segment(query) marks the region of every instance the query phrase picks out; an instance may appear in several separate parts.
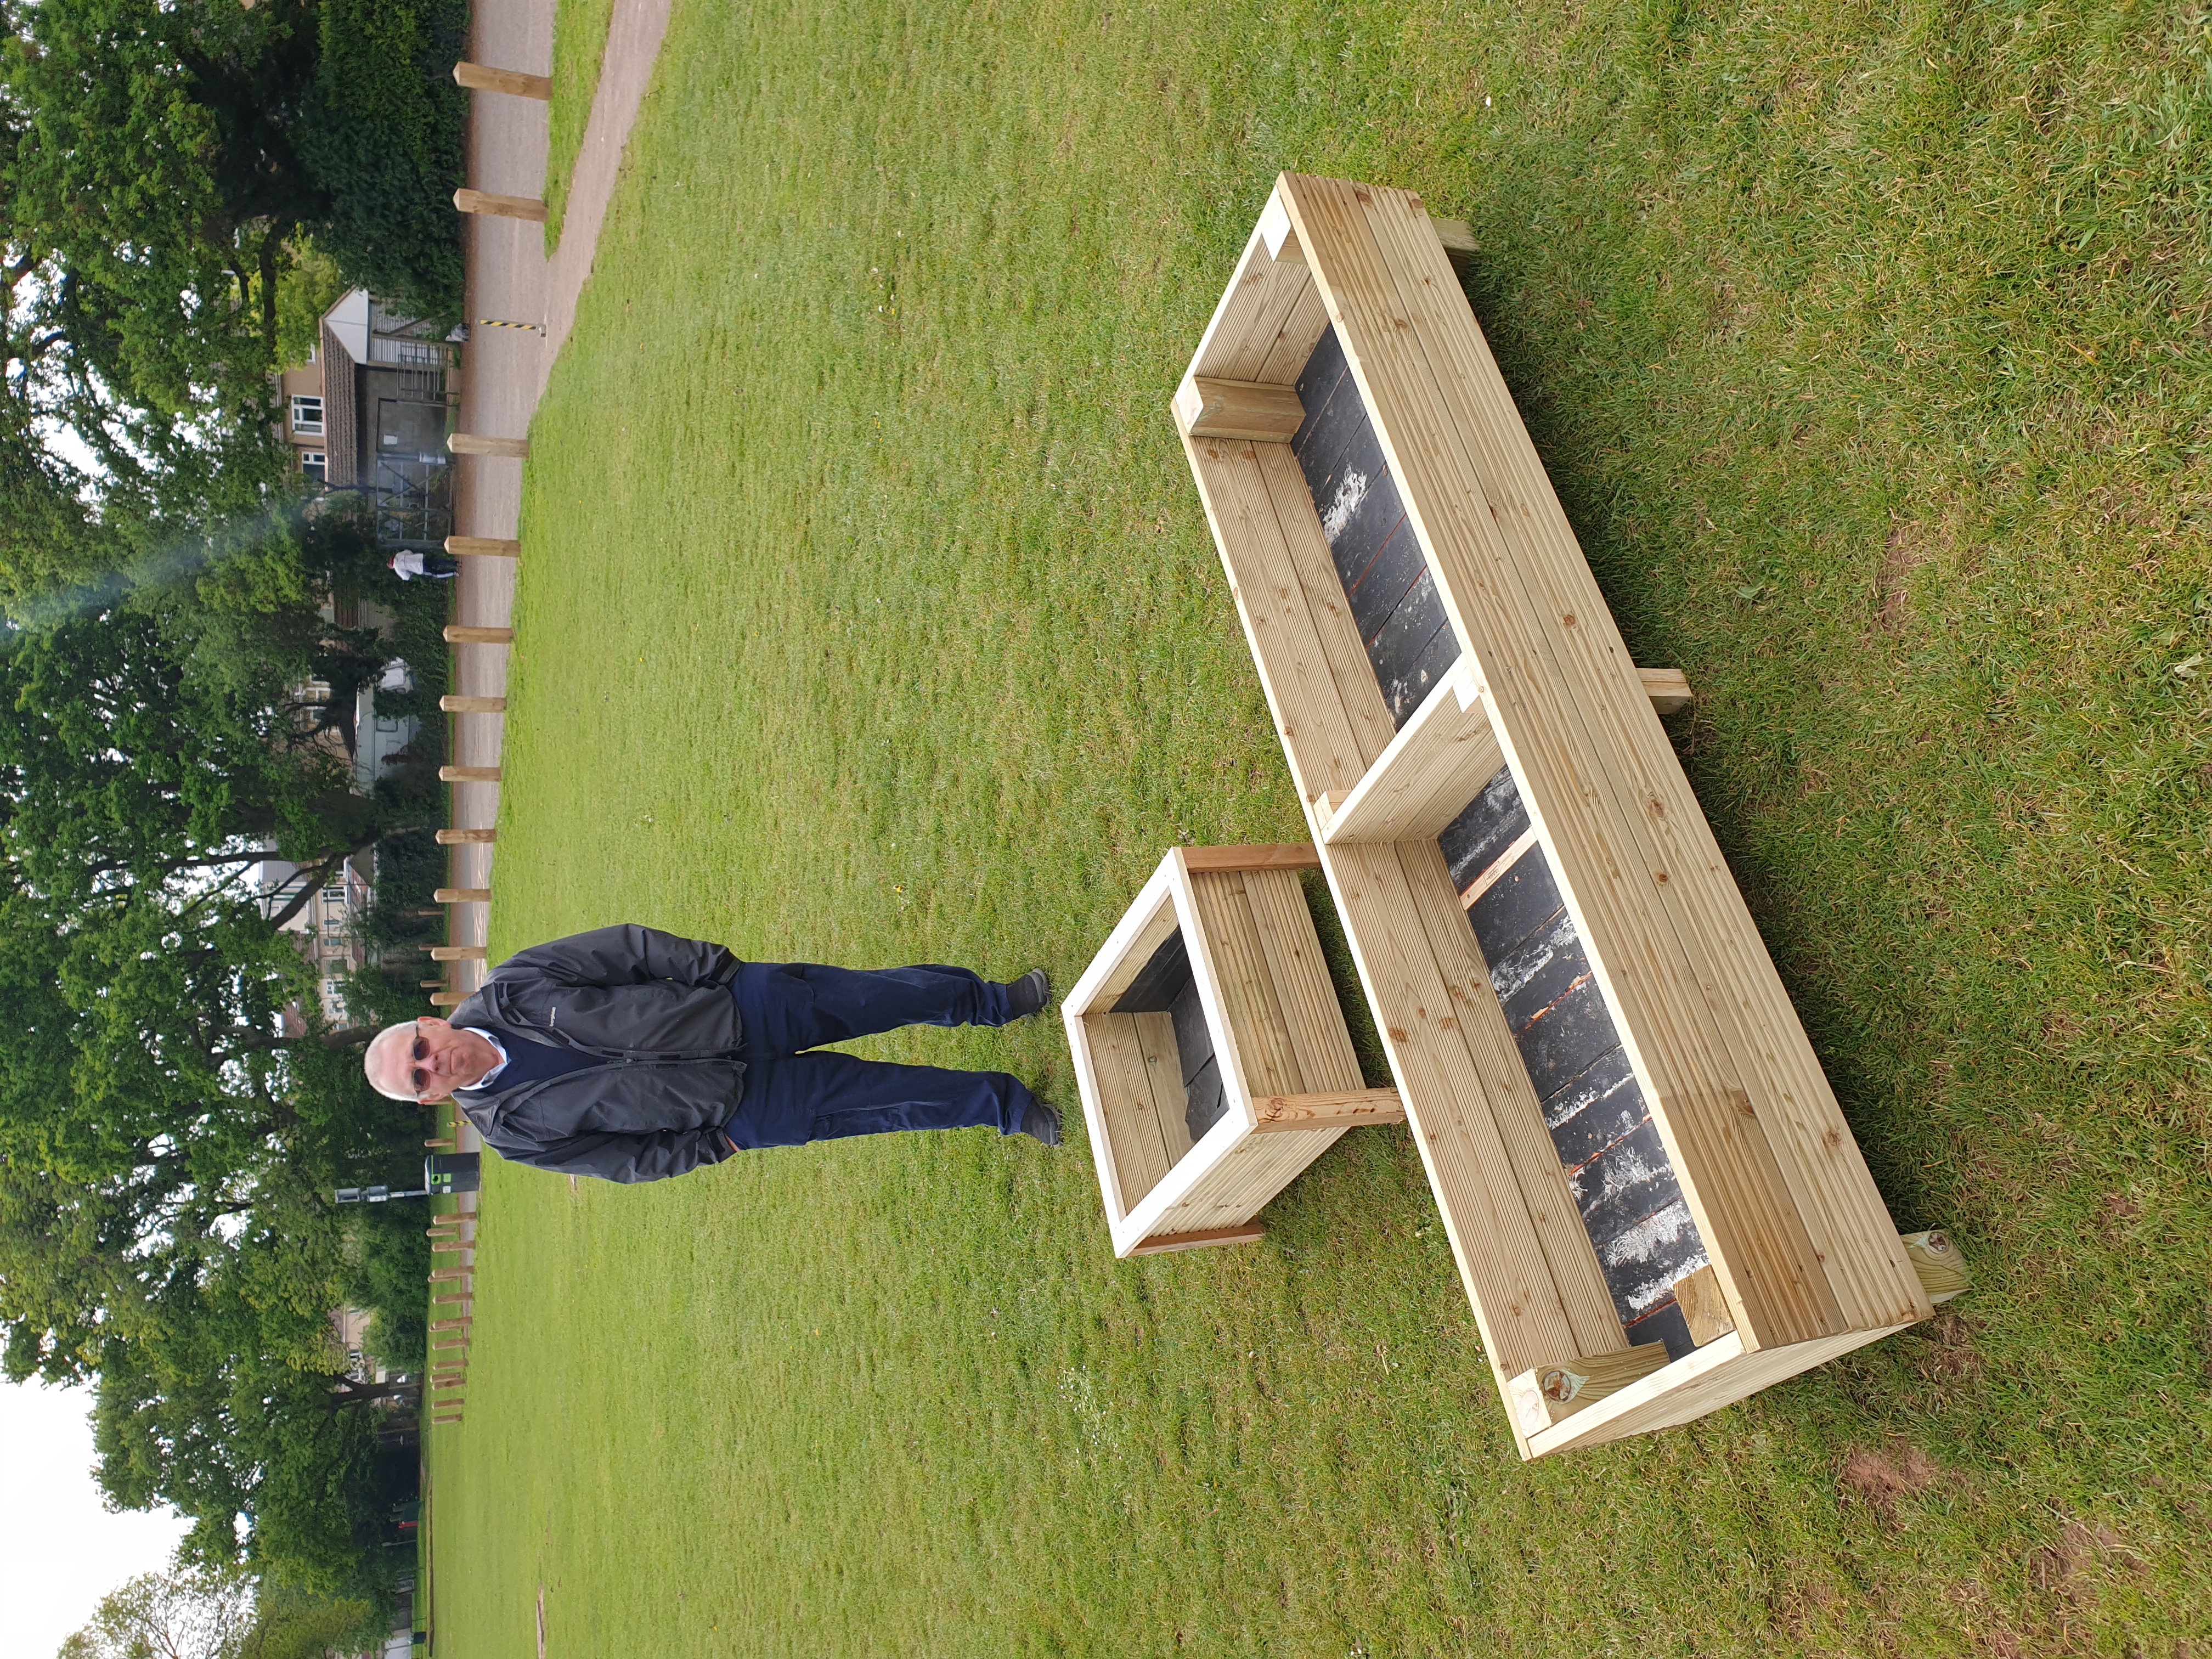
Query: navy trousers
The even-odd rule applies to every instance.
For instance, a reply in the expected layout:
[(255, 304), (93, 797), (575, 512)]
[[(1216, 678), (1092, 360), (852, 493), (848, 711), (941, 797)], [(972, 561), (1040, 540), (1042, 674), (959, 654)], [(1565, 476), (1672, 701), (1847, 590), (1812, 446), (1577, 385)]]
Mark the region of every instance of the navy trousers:
[(1003, 1134), (1017, 1133), (1034, 1097), (1019, 1080), (1007, 1073), (962, 1071), (867, 1060), (842, 1054), (806, 1052), (820, 1046), (913, 1024), (1005, 1024), (1012, 1014), (1007, 989), (963, 969), (934, 964), (866, 971), (817, 964), (747, 963), (730, 985), (742, 1023), (743, 1094), (725, 1133), (739, 1150), (804, 1144), (809, 1141), (903, 1130), (994, 1127)]

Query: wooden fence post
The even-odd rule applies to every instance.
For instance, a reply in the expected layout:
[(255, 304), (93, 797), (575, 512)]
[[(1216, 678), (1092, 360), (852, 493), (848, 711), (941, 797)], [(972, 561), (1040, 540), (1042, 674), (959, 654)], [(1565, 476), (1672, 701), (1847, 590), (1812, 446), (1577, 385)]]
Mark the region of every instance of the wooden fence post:
[(450, 556), (465, 556), (519, 558), (520, 549), (520, 540), (454, 535), (446, 538), (445, 550)]
[(435, 831), (436, 842), (441, 845), (493, 844), (496, 836), (493, 828), (476, 828), (465, 829), (447, 828)]
[(501, 768), (495, 767), (447, 765), (440, 767), (440, 781), (445, 782), (483, 782), (496, 783), (501, 781)]
[(454, 191), (453, 204), (461, 213), (512, 218), (543, 224), (548, 219), (546, 205), (541, 199), (503, 195), (465, 188)]
[(447, 434), (447, 444), (450, 453), (459, 455), (468, 454), (517, 459), (526, 458), (530, 451), (527, 438), (502, 437), (457, 432)]
[(503, 696), (448, 695), (441, 697), (441, 712), (456, 714), (495, 714), (506, 712), (507, 700)]
[(433, 960), (442, 961), (483, 961), (487, 959), (488, 947), (479, 945), (434, 945), (429, 952)]
[(466, 88), (488, 91), (549, 102), (553, 92), (550, 77), (496, 68), (465, 60), (455, 63), (453, 73), (456, 83)]
[(514, 634), (512, 628), (448, 624), (444, 630), (444, 640), (450, 644), (506, 644), (513, 642)]
[(434, 896), (442, 904), (489, 903), (491, 894), (489, 888), (442, 888), (435, 890)]

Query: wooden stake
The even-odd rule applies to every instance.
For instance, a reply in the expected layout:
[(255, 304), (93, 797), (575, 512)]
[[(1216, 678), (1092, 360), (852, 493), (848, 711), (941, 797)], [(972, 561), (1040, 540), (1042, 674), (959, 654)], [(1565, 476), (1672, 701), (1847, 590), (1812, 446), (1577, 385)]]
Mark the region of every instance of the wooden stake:
[(441, 904), (489, 903), (491, 895), (489, 888), (443, 888), (435, 890), (434, 896)]
[(447, 441), (449, 453), (515, 459), (525, 459), (529, 452), (528, 440), (522, 438), (503, 437), (460, 433), (448, 434)]
[(548, 217), (546, 206), (542, 199), (515, 197), (465, 188), (455, 191), (453, 200), (456, 210), (462, 213), (518, 219), (543, 224)]
[(520, 543), (515, 539), (453, 535), (446, 538), (445, 550), (448, 554), (459, 556), (498, 557), (512, 559), (520, 558)]
[(550, 102), (553, 89), (550, 77), (491, 67), (464, 60), (454, 64), (453, 78), (461, 87)]
[(456, 990), (434, 992), (428, 1000), (433, 1007), (447, 1008), (458, 1006), (466, 1000), (466, 994)]
[(472, 1316), (462, 1316), (453, 1318), (431, 1322), (428, 1326), (429, 1332), (437, 1332), (468, 1329), (472, 1323)]
[(1407, 1121), (1402, 1100), (1395, 1087), (1331, 1092), (1257, 1097), (1252, 1103), (1258, 1118), (1254, 1129), (1259, 1133), (1325, 1129), (1371, 1124), (1399, 1124)]
[(418, 988), (435, 989), (444, 988), (446, 981), (441, 978), (430, 978), (418, 981)]
[(487, 959), (487, 946), (477, 945), (432, 946), (430, 951), (431, 959), (438, 961), (483, 961)]
[(489, 845), (495, 842), (495, 831), (493, 828), (447, 829), (438, 830), (435, 834), (436, 843), (442, 845), (474, 844)]
[(443, 637), (448, 644), (507, 644), (513, 642), (514, 632), (511, 628), (452, 624), (445, 628)]
[(447, 782), (497, 782), (501, 781), (501, 772), (499, 767), (463, 766), (448, 766), (440, 768), (440, 780)]
[(440, 705), (441, 712), (483, 714), (504, 713), (507, 700), (502, 696), (448, 695), (441, 696)]
[(1972, 1279), (1956, 1245), (1940, 1230), (1901, 1236), (1901, 1241), (1930, 1302), (1937, 1304), (1953, 1298), (1972, 1287)]

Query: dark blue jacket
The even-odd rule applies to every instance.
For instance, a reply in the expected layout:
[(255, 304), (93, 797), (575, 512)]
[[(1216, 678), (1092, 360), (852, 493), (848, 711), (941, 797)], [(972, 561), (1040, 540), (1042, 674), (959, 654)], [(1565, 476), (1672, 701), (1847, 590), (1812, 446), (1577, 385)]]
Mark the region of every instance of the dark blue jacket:
[(500, 964), (485, 985), (451, 1012), (452, 1024), (503, 1027), (501, 1036), (550, 1043), (597, 1061), (588, 1067), (484, 1091), (460, 1091), (455, 1102), (489, 1145), (505, 1158), (556, 1171), (631, 1182), (676, 1176), (732, 1154), (721, 1127), (733, 1115), (742, 1091), (741, 1024), (729, 986), (740, 963), (725, 947), (627, 924), (564, 938), (520, 952)]

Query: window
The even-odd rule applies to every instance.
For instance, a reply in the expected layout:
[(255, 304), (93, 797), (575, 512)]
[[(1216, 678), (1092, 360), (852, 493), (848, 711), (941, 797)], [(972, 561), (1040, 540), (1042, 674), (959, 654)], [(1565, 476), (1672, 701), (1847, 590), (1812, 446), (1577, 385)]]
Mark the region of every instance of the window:
[(295, 395), (290, 398), (291, 424), (294, 433), (302, 435), (321, 435), (324, 431), (323, 399), (319, 396)]
[(325, 452), (307, 451), (301, 453), (301, 468), (304, 474), (318, 483), (325, 483), (327, 470)]

